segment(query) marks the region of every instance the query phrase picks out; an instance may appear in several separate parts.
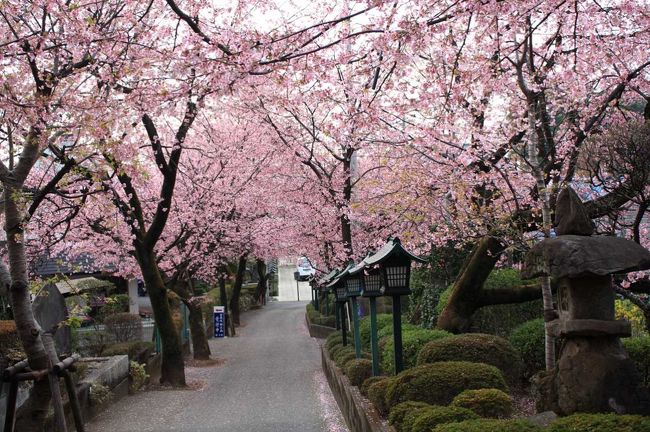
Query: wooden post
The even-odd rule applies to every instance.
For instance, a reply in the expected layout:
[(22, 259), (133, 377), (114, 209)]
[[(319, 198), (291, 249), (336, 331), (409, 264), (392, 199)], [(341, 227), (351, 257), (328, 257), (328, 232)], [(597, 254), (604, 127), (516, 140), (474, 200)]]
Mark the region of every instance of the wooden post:
[(380, 373), (379, 368), (379, 352), (378, 347), (377, 324), (376, 297), (369, 297), (370, 307), (370, 317), (371, 339), (372, 365), (373, 376), (379, 376)]

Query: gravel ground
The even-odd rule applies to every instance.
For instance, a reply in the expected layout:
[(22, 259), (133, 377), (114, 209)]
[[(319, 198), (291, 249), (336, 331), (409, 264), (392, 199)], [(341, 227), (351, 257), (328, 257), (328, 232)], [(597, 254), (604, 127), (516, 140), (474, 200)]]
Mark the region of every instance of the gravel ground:
[(148, 432), (177, 431), (280, 432), (344, 432), (348, 431), (321, 370), (318, 341), (309, 337), (304, 320), (305, 302), (272, 302), (263, 309), (243, 314), (237, 337), (210, 341), (213, 357), (225, 360), (221, 365), (205, 367), (186, 367), (186, 377), (192, 390), (169, 390), (147, 391), (123, 398), (87, 425), (87, 432)]

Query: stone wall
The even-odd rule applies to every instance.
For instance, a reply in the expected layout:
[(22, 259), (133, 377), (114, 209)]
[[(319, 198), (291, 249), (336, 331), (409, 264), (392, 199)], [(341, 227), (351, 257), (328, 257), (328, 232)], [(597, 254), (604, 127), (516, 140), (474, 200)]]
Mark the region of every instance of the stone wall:
[(337, 331), (335, 328), (319, 325), (311, 323), (307, 314), (305, 314), (305, 318), (309, 329), (310, 336), (316, 338), (327, 338), (331, 334)]
[(395, 429), (382, 419), (377, 411), (368, 400), (361, 395), (358, 388), (350, 384), (349, 380), (342, 372), (328, 357), (324, 347), (321, 347), (322, 367), (335, 398), (349, 428), (354, 432), (395, 432)]

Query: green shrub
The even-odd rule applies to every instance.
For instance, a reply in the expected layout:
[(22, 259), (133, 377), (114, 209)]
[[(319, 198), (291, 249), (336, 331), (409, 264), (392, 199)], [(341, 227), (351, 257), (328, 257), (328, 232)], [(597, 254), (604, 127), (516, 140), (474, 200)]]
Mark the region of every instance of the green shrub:
[[(393, 331), (392, 320), (391, 324), (385, 326), (378, 331), (378, 341), (385, 337), (390, 336), (392, 340)], [(417, 329), (421, 329), (421, 327), (408, 323), (402, 323), (402, 333), (408, 331)]]
[(484, 419), (471, 420), (455, 423), (449, 423), (437, 426), (430, 432), (542, 432), (544, 429), (534, 425), (525, 420), (506, 420)]
[(347, 363), (346, 368), (346, 374), (350, 381), (351, 385), (355, 386), (359, 386), (367, 379), (372, 376), (372, 363), (370, 360), (361, 358), (363, 359), (355, 359)]
[(129, 368), (129, 392), (134, 393), (141, 389), (144, 385), (150, 376), (146, 372), (144, 364), (139, 363), (135, 361), (130, 361)]
[(422, 401), (434, 405), (447, 405), (452, 402), (453, 398), (464, 390), (486, 388), (496, 388), (507, 392), (507, 386), (501, 373), (496, 367), (486, 364), (457, 361), (452, 362), (442, 362), (422, 365), (403, 371), (393, 379), (387, 395), (387, 405), (391, 407), (408, 400)]
[(331, 346), (333, 347), (328, 351), (329, 353), (330, 359), (334, 360), (335, 359), (337, 354), (343, 350), (345, 350), (349, 348), (349, 346), (343, 346), (342, 343), (335, 345)]
[(385, 376), (374, 376), (367, 378), (362, 384), (359, 389), (361, 394), (367, 397), (368, 397), (368, 390), (371, 385), (377, 382), (382, 380), (389, 379), (389, 377)]
[(356, 359), (356, 355), (354, 350), (348, 347), (338, 352), (338, 353), (334, 359), (334, 363), (341, 369), (344, 369), (346, 363), (351, 360)]
[[(427, 342), (451, 336), (451, 333), (441, 330), (416, 329), (403, 331), (402, 335), (403, 357), (404, 368), (410, 368), (416, 365), (419, 352)], [(392, 373), (394, 369), (394, 341), (392, 338), (384, 345), (381, 357), (382, 363), (381, 362), (382, 370), (387, 373)]]
[(646, 386), (650, 385), (650, 336), (643, 336), (641, 337), (635, 337), (622, 339), (622, 342), (630, 357), (635, 364), (637, 369), (640, 373)]
[(388, 378), (378, 380), (371, 384), (368, 388), (367, 392), (368, 398), (382, 416), (385, 416), (388, 412), (389, 407), (386, 402), (387, 391), (392, 384), (392, 379)]
[(650, 418), (641, 416), (633, 415), (601, 414), (584, 414), (575, 414), (555, 420), (548, 428), (548, 432), (650, 432)]
[(519, 353), (520, 357), (523, 361), (524, 377), (528, 379), (540, 371), (545, 369), (545, 336), (544, 323), (543, 319), (539, 318), (534, 320), (528, 321), (515, 328), (511, 334), (509, 340), (514, 349)]
[(414, 424), (421, 414), (422, 415), (428, 409), (434, 407), (430, 405), (426, 407), (415, 408), (406, 413), (403, 419), (401, 427), (403, 432), (411, 432), (413, 428)]
[[(475, 419), (480, 417), (469, 409), (458, 407), (451, 407), (433, 406), (428, 408), (423, 408), (418, 410), (409, 432), (429, 432), (438, 425)], [(404, 425), (409, 421), (410, 414), (407, 414)], [(406, 427), (404, 431), (409, 431)]]
[(495, 366), (503, 372), (505, 377), (512, 383), (518, 382), (521, 370), (521, 362), (517, 353), (507, 340), (497, 336), (484, 334), (463, 334), (435, 340), (426, 344), (421, 350), (418, 357), (418, 365), (443, 361), (463, 361), (483, 363)]
[(11, 320), (0, 320), (0, 369), (5, 361), (12, 363), (19, 361), (24, 357), (24, 353), (22, 349), (22, 345), (19, 338), (15, 321)]
[(513, 411), (513, 402), (511, 397), (506, 393), (497, 389), (477, 389), (475, 390), (465, 390), (454, 398), (451, 405), (466, 408), (471, 410), (482, 417), (491, 418), (507, 418), (511, 416)]
[(413, 410), (432, 406), (424, 402), (414, 401), (407, 401), (398, 404), (390, 409), (389, 416), (389, 423), (395, 428), (397, 432), (407, 432), (402, 427), (403, 422), (406, 415)]
[(342, 344), (342, 334), (339, 332), (336, 332), (332, 333), (327, 337), (325, 342), (325, 346), (328, 350), (334, 345)]
[[(369, 350), (370, 348), (370, 339), (371, 335), (370, 322), (370, 316), (366, 316), (361, 319), (359, 327), (361, 344), (364, 349)], [(392, 328), (392, 314), (377, 314), (377, 332), (388, 326)], [(392, 329), (391, 332), (392, 335)]]
[(135, 341), (129, 342), (122, 342), (109, 345), (103, 349), (102, 354), (104, 356), (128, 355), (130, 361), (145, 362), (148, 354), (152, 352), (154, 348), (153, 342)]
[[(471, 319), (471, 327), (477, 332), (493, 334), (506, 337), (511, 333), (512, 329), (529, 320), (539, 317), (542, 309), (540, 300), (513, 304), (494, 305), (482, 307), (474, 313)], [(509, 268), (505, 268), (492, 271), (486, 280), (483, 288), (487, 291), (491, 289), (506, 288), (523, 285), (530, 282), (522, 281), (519, 270)], [(435, 309), (437, 317), (444, 309), (452, 292), (453, 285), (451, 285), (441, 294)]]
[(321, 315), (317, 320), (315, 323), (323, 326), (335, 328), (335, 317), (333, 316), (325, 316)]

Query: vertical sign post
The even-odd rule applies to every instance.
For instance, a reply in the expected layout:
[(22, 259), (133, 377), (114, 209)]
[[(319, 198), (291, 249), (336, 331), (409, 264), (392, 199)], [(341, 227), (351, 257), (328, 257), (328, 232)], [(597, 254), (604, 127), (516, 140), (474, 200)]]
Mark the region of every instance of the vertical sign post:
[(300, 273), (298, 272), (294, 272), (294, 278), (296, 281), (297, 297), (297, 301), (300, 301), (299, 284), (300, 277)]
[(214, 331), (214, 338), (221, 338), (225, 337), (225, 306), (214, 306), (213, 309)]

